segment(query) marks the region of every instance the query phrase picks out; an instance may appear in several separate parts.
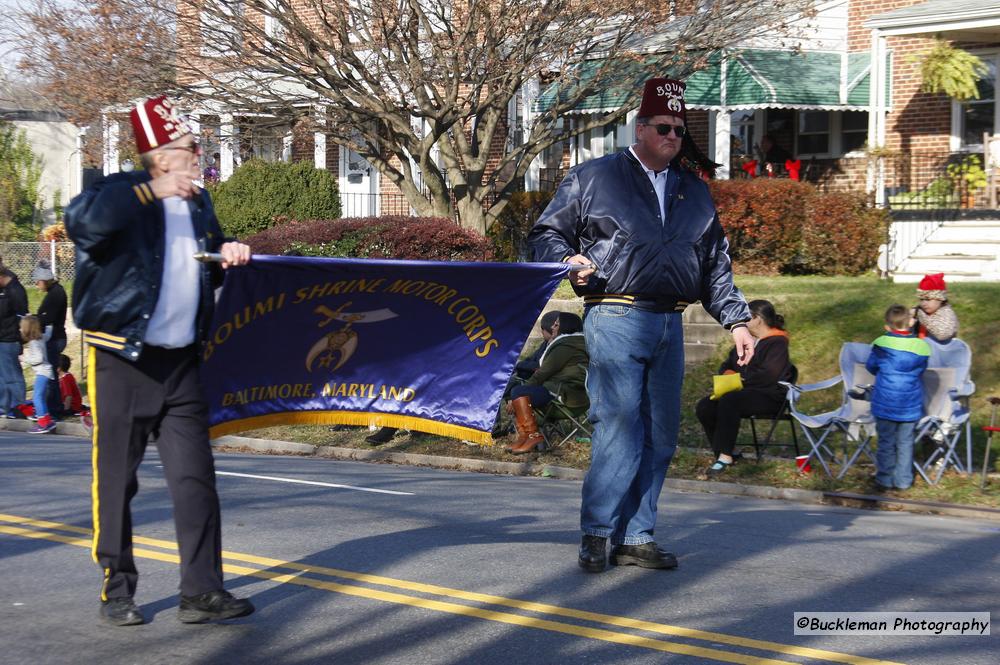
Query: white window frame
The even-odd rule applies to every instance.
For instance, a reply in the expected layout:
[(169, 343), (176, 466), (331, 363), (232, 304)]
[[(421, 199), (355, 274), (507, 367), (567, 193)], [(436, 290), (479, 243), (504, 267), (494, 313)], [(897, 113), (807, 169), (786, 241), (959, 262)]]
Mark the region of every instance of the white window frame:
[[(962, 117), (963, 113), (962, 103), (953, 99), (951, 103), (951, 121), (950, 152), (982, 152), (984, 148), (981, 142), (963, 145)], [(992, 60), (995, 66), (994, 95), (993, 101), (994, 105), (993, 135), (1000, 133), (1000, 95), (997, 94), (997, 90), (1000, 85), (1000, 50), (994, 49), (969, 51), (983, 60)]]
[[(858, 112), (852, 109), (846, 110), (814, 111), (796, 111), (795, 120), (795, 137), (794, 154), (797, 159), (809, 159), (813, 158), (828, 159), (837, 159), (845, 157), (856, 157), (863, 154), (863, 147), (846, 153), (843, 148), (843, 122), (844, 112)], [(806, 135), (817, 135), (825, 133), (829, 136), (827, 152), (811, 153), (801, 152), (799, 148), (799, 138), (802, 134), (799, 123), (800, 113), (827, 113), (829, 121), (827, 132), (813, 132)], [(863, 129), (854, 130), (857, 133), (867, 134), (867, 126)]]
[[(222, 34), (229, 35), (228, 39), (238, 38), (239, 34), (233, 26), (223, 27), (216, 27), (217, 19), (213, 16), (207, 14), (204, 10), (199, 10), (199, 27), (201, 39), (200, 56), (208, 58), (228, 54), (230, 44), (226, 43), (224, 47), (214, 43), (210, 38), (215, 35)], [(235, 15), (243, 15), (245, 9), (242, 0), (210, 0), (214, 6), (220, 7), (224, 13)]]

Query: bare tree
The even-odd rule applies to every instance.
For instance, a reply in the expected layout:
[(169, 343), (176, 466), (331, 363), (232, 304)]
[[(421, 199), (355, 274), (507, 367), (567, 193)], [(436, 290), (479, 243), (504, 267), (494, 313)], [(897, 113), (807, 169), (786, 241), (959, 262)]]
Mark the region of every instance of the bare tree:
[[(62, 112), (73, 123), (98, 127), (102, 110), (125, 102), (134, 97), (173, 86), (175, 51), (175, 29), (170, 13), (160, 12), (143, 0), (81, 0), (77, 2), (62, 0), (25, 0), (11, 15), (4, 28), (5, 36), (17, 57), (19, 71), (31, 82), (33, 90), (45, 96), (51, 108)], [(89, 135), (92, 160), (94, 143), (100, 141), (100, 131), (91, 131)]]

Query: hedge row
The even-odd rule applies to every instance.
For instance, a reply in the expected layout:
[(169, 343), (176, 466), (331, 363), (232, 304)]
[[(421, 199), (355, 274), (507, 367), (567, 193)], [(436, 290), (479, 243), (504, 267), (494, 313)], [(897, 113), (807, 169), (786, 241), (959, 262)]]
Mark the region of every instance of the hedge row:
[(460, 227), (450, 220), (443, 218), (423, 218), (399, 216), (352, 218), (336, 220), (286, 221), (279, 218), (275, 226), (245, 239), (255, 253), (270, 254), (293, 254), (307, 256), (404, 259), (411, 260), (466, 261), (488, 261), (494, 258), (491, 243), (482, 235)]
[(889, 219), (887, 211), (873, 208), (866, 196), (860, 194), (819, 192), (814, 186), (789, 180), (747, 180), (711, 181), (710, 188), (730, 243), (730, 252), (737, 270), (746, 274), (764, 274), (787, 273), (836, 275), (863, 273), (875, 265), (879, 246), (884, 240)]
[(274, 224), (277, 217), (301, 220), (338, 218), (341, 212), (337, 177), (329, 171), (317, 168), (309, 162), (285, 163), (253, 159), (242, 164), (227, 181), (209, 186), (217, 216), (224, 231), (231, 236), (242, 237), (265, 230)]

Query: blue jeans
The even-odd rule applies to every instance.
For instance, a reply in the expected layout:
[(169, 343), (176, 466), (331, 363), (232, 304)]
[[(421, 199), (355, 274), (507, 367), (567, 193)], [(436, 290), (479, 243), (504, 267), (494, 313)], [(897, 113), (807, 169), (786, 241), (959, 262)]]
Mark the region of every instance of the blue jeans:
[(876, 458), (877, 472), (875, 481), (886, 487), (906, 489), (913, 484), (913, 452), (916, 421), (900, 422), (877, 418), (876, 423), (877, 441)]
[(26, 389), (23, 372), (19, 359), (21, 351), (21, 344), (17, 342), (0, 342), (0, 417), (9, 413), (16, 406), (22, 403), (25, 399)]
[(48, 387), (52, 382), (52, 380), (42, 375), (36, 375), (35, 380), (33, 396), (33, 401), (35, 412), (35, 416), (40, 419), (42, 417), (49, 414), (49, 410), (47, 404), (47, 391)]
[(683, 332), (680, 313), (654, 313), (619, 305), (595, 305), (585, 312), (584, 332), (590, 360), (586, 388), (590, 398), (589, 418), (594, 426), (591, 462), (582, 490), (581, 529), (585, 534), (610, 538), (613, 544), (638, 545), (653, 541), (659, 495), (677, 443), (680, 415), (680, 399), (684, 368)]

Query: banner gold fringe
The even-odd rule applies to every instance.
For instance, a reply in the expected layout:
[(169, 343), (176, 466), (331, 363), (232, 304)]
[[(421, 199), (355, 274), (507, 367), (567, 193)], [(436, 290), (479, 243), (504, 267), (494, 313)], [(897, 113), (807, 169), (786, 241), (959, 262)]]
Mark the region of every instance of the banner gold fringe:
[(337, 425), (392, 427), (418, 431), (465, 440), (482, 445), (490, 446), (494, 443), (491, 433), (469, 428), (411, 416), (368, 412), (324, 411), (296, 411), (275, 413), (230, 421), (211, 427), (209, 431), (210, 438), (214, 439), (225, 435), (238, 433), (260, 428), (283, 425)]

